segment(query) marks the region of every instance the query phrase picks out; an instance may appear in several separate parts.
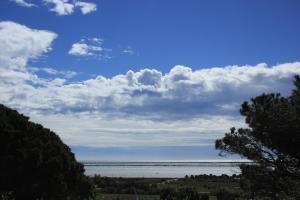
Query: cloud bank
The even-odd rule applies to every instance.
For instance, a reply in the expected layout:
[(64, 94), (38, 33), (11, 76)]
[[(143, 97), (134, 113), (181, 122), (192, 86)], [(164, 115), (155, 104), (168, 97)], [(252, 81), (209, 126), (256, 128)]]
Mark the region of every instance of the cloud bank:
[[(12, 22), (0, 22), (0, 103), (15, 108), (28, 115), (34, 120), (56, 131), (68, 145), (105, 147), (112, 146), (168, 146), (211, 145), (214, 140), (219, 137), (232, 126), (243, 126), (243, 120), (238, 113), (239, 105), (245, 100), (265, 92), (280, 92), (286, 96), (292, 88), (292, 79), (295, 74), (300, 74), (300, 62), (287, 63), (270, 66), (264, 64), (239, 66), (235, 65), (222, 67), (204, 68), (197, 70), (193, 70), (189, 67), (180, 65), (175, 66), (166, 73), (150, 68), (145, 68), (138, 71), (130, 71), (110, 77), (105, 77), (100, 75), (95, 78), (77, 82), (70, 81), (67, 76), (63, 76), (68, 72), (60, 72), (50, 68), (34, 68), (26, 66), (29, 60), (36, 59), (51, 50), (51, 46), (57, 35), (51, 31), (37, 30)], [(51, 78), (43, 78), (36, 73), (41, 70), (54, 76)]]
[[(53, 113), (65, 113), (98, 112), (116, 116), (136, 116), (146, 118), (153, 120), (178, 120), (190, 118), (195, 118), (207, 115), (237, 115), (238, 105), (253, 96), (258, 95), (264, 92), (280, 92), (287, 95), (292, 85), (292, 78), (296, 73), (300, 73), (300, 63), (295, 63), (288, 63), (269, 67), (265, 64), (259, 64), (255, 66), (233, 66), (204, 69), (194, 71), (188, 67), (178, 65), (165, 74), (154, 69), (150, 69), (146, 68), (136, 72), (129, 71), (125, 74), (120, 74), (110, 78), (101, 76), (75, 83), (69, 83), (65, 80), (63, 84), (52, 86), (52, 80), (46, 82), (35, 76), (35, 74), (29, 74), (35, 79), (29, 79), (25, 81), (41, 83), (39, 87), (35, 87), (31, 84), (19, 85), (15, 85), (17, 91), (25, 91), (23, 87), (33, 87), (25, 93), (27, 101), (11, 98), (6, 103), (13, 103), (29, 110), (34, 110), (38, 112)], [(33, 100), (36, 104), (31, 104)], [(11, 94), (12, 97), (16, 95)]]

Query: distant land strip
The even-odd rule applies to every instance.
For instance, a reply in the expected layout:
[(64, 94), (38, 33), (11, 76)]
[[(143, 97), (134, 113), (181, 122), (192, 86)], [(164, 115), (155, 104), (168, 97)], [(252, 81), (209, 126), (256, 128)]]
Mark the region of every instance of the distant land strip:
[(247, 161), (238, 161), (240, 162), (234, 161), (223, 161), (219, 162), (211, 161), (207, 161), (203, 162), (82, 162), (83, 165), (88, 166), (201, 166), (209, 164), (212, 165), (230, 165), (249, 164), (253, 164), (253, 162)]

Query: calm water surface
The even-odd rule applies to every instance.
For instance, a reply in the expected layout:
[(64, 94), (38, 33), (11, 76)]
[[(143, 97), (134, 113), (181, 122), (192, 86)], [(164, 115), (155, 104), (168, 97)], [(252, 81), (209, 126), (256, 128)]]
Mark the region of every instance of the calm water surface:
[(213, 174), (214, 175), (228, 174), (226, 175), (239, 174), (240, 172), (238, 165), (241, 163), (236, 163), (230, 162), (226, 163), (222, 162), (91, 162), (89, 163), (84, 163), (86, 172), (84, 172), (88, 175), (100, 174), (101, 176), (116, 177), (151, 177), (178, 178), (183, 177), (186, 175)]

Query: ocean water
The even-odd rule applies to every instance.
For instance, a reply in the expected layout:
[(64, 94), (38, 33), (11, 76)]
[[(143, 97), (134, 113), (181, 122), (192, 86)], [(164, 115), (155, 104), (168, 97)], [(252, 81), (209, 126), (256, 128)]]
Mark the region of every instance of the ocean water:
[(85, 171), (86, 175), (92, 175), (97, 174), (102, 176), (115, 177), (126, 177), (165, 178), (180, 178), (186, 175), (191, 175), (210, 174), (217, 175), (228, 174), (226, 175), (239, 174), (240, 172), (238, 165), (242, 163), (234, 162), (90, 162), (84, 164), (86, 172)]

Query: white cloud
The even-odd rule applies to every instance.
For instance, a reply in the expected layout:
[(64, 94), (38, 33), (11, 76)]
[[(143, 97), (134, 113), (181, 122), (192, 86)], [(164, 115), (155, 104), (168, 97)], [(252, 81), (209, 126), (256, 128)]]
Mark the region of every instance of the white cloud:
[(89, 52), (90, 50), (89, 46), (87, 44), (81, 43), (75, 43), (71, 46), (73, 47), (69, 50), (69, 54), (79, 56), (93, 55), (93, 53)]
[(28, 60), (35, 59), (51, 50), (51, 45), (53, 41), (57, 36), (55, 33), (49, 31), (32, 29), (14, 22), (8, 21), (2, 21), (0, 24), (0, 84), (1, 102), (8, 101), (15, 98), (15, 99), (30, 98), (27, 94), (34, 95), (30, 92), (35, 90), (34, 84), (43, 84), (52, 82), (52, 80), (48, 81), (38, 77), (36, 74), (30, 72), (26, 67)]
[(31, 29), (27, 27), (13, 22), (7, 21), (2, 21), (0, 24), (0, 67), (19, 68), (24, 67), (29, 59), (33, 59), (37, 58), (42, 54), (48, 52), (51, 48), (51, 42), (58, 36), (54, 33), (49, 31), (43, 30), (39, 30)]
[(68, 15), (73, 13), (74, 12), (74, 8), (75, 8), (74, 4), (68, 2), (70, 1), (67, 0), (43, 0), (45, 3), (50, 4), (54, 4), (54, 7), (49, 10), (55, 12), (59, 15)]
[(84, 2), (80, 1), (76, 1), (75, 4), (76, 7), (79, 7), (82, 13), (83, 14), (87, 14), (93, 12), (97, 10), (97, 8), (96, 4), (92, 3)]
[(68, 53), (71, 55), (76, 56), (80, 56), (89, 57), (87, 56), (93, 57), (99, 59), (108, 59), (110, 58), (108, 54), (111, 50), (103, 47), (103, 40), (99, 38), (83, 38), (78, 42), (73, 44), (71, 48)]
[[(43, 68), (33, 69), (27, 66), (28, 60), (37, 58), (51, 49), (51, 44), (57, 35), (49, 31), (37, 30), (12, 22), (0, 22), (0, 102), (30, 116), (34, 120), (56, 131), (67, 144), (73, 145), (107, 147), (108, 146), (161, 146), (204, 145), (219, 137), (232, 126), (243, 127), (243, 120), (239, 115), (236, 108), (241, 102), (264, 92), (280, 92), (285, 95), (289, 94), (292, 87), (292, 77), (296, 74), (300, 74), (300, 62), (287, 63), (270, 66), (263, 64), (252, 66), (232, 66), (209, 68), (194, 70), (188, 67), (179, 65), (174, 67), (167, 73), (163, 73), (155, 69), (146, 68), (136, 72), (132, 71), (109, 78), (103, 76), (76, 82), (69, 82), (66, 77), (59, 77), (63, 72), (50, 68)], [(54, 76), (53, 78), (43, 78), (38, 75), (40, 69)], [(93, 37), (92, 41), (96, 44), (102, 44), (102, 40)]]
[(30, 3), (24, 0), (10, 0), (16, 3), (21, 6), (28, 7), (28, 8), (31, 7), (35, 7), (36, 5), (32, 3)]
[(53, 7), (49, 10), (58, 14), (56, 15), (69, 15), (73, 13), (76, 8), (79, 8), (82, 13), (83, 14), (87, 14), (93, 12), (97, 10), (97, 5), (93, 3), (86, 2), (74, 0), (75, 1), (63, 0), (42, 0), (47, 4), (51, 4), (55, 7)]

